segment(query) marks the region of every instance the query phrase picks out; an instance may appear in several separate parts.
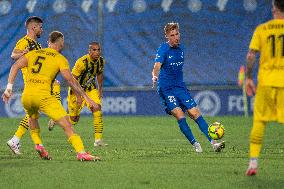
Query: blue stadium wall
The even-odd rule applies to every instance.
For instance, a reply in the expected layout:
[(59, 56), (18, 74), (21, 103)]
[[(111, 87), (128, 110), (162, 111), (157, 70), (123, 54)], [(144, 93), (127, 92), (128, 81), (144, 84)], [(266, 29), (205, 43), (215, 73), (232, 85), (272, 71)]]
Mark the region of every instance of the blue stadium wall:
[[(103, 54), (107, 61), (105, 72), (106, 79), (105, 86), (151, 86), (151, 72), (156, 51), (159, 45), (164, 41), (163, 26), (170, 21), (179, 22), (181, 27), (182, 39), (186, 47), (185, 67), (184, 72), (186, 85), (230, 85), (235, 84), (238, 70), (241, 64), (244, 64), (246, 53), (252, 33), (256, 25), (271, 18), (271, 1), (267, 0), (177, 0), (103, 0), (102, 17), (98, 12), (98, 0), (24, 0), (18, 1), (0, 0), (0, 35), (1, 39), (0, 48), (1, 59), (0, 70), (0, 78), (1, 88), (5, 86), (9, 68), (12, 63), (10, 55), (16, 42), (25, 34), (24, 22), (28, 16), (35, 15), (41, 16), (44, 20), (44, 34), (39, 40), (45, 48), (48, 34), (54, 30), (61, 30), (65, 35), (65, 48), (63, 52), (73, 66), (77, 58), (87, 53), (88, 42), (99, 39), (103, 46)], [(23, 84), (19, 78), (17, 84), (20, 89)], [(101, 18), (102, 26), (97, 28)]]
[[(1, 59), (0, 68), (0, 89), (5, 88), (10, 67), (13, 62), (10, 57), (11, 52), (15, 44), (26, 33), (24, 22), (28, 16), (36, 15), (44, 18), (44, 32), (39, 41), (45, 48), (49, 31), (58, 30), (65, 34), (65, 48), (63, 53), (68, 59), (72, 67), (77, 58), (87, 53), (88, 42), (98, 41), (102, 44), (103, 54), (107, 62), (105, 69), (105, 87), (135, 87), (142, 88), (151, 86), (151, 73), (157, 48), (164, 40), (163, 28), (165, 24), (172, 21), (180, 23), (182, 42), (186, 45), (185, 55), (184, 78), (187, 86), (214, 86), (218, 85), (227, 86), (236, 85), (239, 67), (245, 63), (245, 58), (251, 36), (256, 25), (271, 18), (271, 0), (142, 0), (23, 0), (19, 1), (5, 0), (0, 0), (0, 55)], [(22, 89), (23, 83), (20, 74), (15, 82), (15, 88)], [(147, 111), (154, 109), (161, 114), (161, 106), (157, 105), (160, 109), (147, 105)], [(138, 92), (137, 95), (147, 96), (148, 92), (144, 90), (144, 94)], [(136, 114), (145, 114), (138, 107)], [(238, 89), (226, 93), (240, 93)], [(223, 110), (216, 115), (227, 115)], [(114, 95), (117, 93), (109, 92), (105, 95)], [(159, 103), (157, 95), (154, 103)], [(62, 86), (66, 86), (66, 82), (62, 81)], [(137, 96), (138, 102), (141, 98)], [(223, 108), (228, 109), (228, 105)], [(127, 94), (132, 93), (128, 90)]]

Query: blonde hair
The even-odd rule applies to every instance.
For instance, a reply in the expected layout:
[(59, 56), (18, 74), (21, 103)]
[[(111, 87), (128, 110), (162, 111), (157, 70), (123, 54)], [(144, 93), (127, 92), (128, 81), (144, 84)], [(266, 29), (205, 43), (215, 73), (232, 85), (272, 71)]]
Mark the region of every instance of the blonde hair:
[(60, 38), (64, 38), (64, 36), (61, 32), (57, 31), (52, 31), (49, 35), (48, 41), (52, 43), (54, 43)]
[(179, 23), (169, 22), (171, 23), (167, 23), (164, 28), (164, 30), (165, 34), (169, 33), (171, 31), (177, 29), (175, 30), (179, 30)]

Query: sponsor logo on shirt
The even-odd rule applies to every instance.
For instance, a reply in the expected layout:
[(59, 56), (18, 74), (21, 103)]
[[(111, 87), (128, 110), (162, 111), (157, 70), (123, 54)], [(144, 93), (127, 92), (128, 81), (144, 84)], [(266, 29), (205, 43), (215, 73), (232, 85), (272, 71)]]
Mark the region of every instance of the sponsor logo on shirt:
[(169, 64), (172, 66), (178, 66), (176, 67), (183, 65), (184, 62), (174, 62)]

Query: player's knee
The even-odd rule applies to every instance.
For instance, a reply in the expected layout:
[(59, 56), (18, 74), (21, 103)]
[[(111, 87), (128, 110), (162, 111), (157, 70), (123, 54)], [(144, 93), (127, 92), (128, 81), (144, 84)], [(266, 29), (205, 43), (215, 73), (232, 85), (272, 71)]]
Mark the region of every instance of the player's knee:
[(201, 114), (199, 110), (195, 107), (193, 108), (188, 110), (188, 114), (191, 119), (196, 120)]
[(173, 116), (178, 120), (179, 120), (185, 117), (184, 113), (181, 108), (177, 107), (178, 108), (175, 108), (171, 111)]

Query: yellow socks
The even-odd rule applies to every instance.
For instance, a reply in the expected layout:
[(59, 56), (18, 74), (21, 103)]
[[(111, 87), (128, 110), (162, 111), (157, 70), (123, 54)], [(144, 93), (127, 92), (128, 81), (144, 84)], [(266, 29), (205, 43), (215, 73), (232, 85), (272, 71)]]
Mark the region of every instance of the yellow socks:
[(94, 128), (94, 139), (97, 140), (102, 139), (103, 125), (102, 115), (102, 111), (96, 111), (98, 112), (94, 112), (93, 115), (94, 119), (93, 117), (94, 120), (93, 121), (94, 126), (93, 124)]
[(30, 130), (30, 134), (32, 139), (35, 145), (36, 144), (42, 144), (42, 141), (40, 135), (40, 129), (32, 129), (34, 130)]
[(81, 153), (85, 151), (83, 143), (79, 135), (75, 134), (73, 134), (70, 138), (69, 136), (68, 142), (72, 145), (76, 152), (77, 153)]
[(250, 138), (250, 158), (257, 158), (259, 157), (262, 145), (262, 143), (264, 135), (265, 125), (267, 123), (260, 121), (254, 121), (253, 127), (251, 131)]
[(14, 135), (18, 137), (20, 140), (25, 133), (26, 133), (29, 128), (29, 123), (28, 125), (29, 120), (29, 116), (27, 115), (26, 114), (25, 118), (22, 119), (17, 130)]

